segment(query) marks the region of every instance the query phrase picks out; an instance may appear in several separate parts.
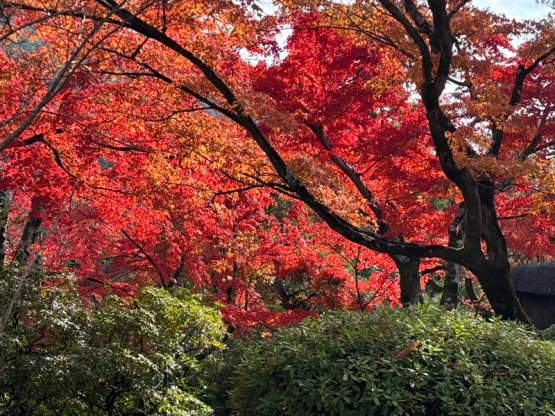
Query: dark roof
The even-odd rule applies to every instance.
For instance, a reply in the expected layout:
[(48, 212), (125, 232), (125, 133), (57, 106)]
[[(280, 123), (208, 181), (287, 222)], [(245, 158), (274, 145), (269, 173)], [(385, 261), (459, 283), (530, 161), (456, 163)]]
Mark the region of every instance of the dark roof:
[(511, 269), (511, 276), (514, 287), (517, 292), (527, 293), (539, 295), (544, 295), (555, 296), (555, 262), (540, 262), (536, 263), (529, 263), (516, 266)]

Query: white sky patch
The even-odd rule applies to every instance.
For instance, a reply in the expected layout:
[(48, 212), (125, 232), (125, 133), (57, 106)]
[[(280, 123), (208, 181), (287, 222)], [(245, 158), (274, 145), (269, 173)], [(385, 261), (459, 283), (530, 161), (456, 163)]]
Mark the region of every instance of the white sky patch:
[(546, 16), (552, 8), (545, 5), (539, 4), (534, 0), (514, 0), (510, 1), (504, 0), (474, 0), (472, 4), (481, 9), (489, 9), (495, 13), (504, 14), (507, 18), (522, 19), (538, 19)]

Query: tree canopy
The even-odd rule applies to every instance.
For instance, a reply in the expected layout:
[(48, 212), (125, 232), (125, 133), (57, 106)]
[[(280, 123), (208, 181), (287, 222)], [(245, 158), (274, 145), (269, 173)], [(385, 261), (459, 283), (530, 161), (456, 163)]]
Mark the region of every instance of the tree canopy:
[[(423, 280), (431, 271), (444, 270), (443, 305), (456, 307), (461, 266), (474, 275), (497, 315), (529, 323), (510, 281), (512, 259), (550, 258), (555, 247), (552, 150), (555, 144), (553, 115), (555, 36), (552, 19), (518, 22), (475, 7), (468, 1), (361, 0), (347, 3), (331, 1), (278, 1), (274, 13), (268, 13), (255, 1), (88, 0), (84, 1), (24, 0), (1, 2), (3, 24), (0, 33), (0, 150), (2, 154), (3, 260), (27, 264), (34, 259), (50, 270), (70, 270), (78, 276), (78, 289), (84, 298), (114, 294), (131, 297), (147, 285), (187, 285), (224, 304), (223, 316), (234, 328), (245, 329), (257, 323), (273, 328), (331, 308), (371, 309), (382, 302), (409, 304), (419, 302)], [(285, 46), (280, 46), (281, 33), (289, 33)]]

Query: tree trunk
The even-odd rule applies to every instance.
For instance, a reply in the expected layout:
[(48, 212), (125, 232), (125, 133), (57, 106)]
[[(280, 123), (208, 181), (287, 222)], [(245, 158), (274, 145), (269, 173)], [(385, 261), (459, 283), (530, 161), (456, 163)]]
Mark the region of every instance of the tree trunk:
[[(307, 310), (310, 310), (309, 304), (308, 306), (305, 301), (300, 301), (297, 296), (301, 292), (289, 293), (285, 285), (284, 284), (284, 280), (280, 278), (276, 278), (273, 284), (273, 286), (280, 298), (280, 305), (286, 310), (291, 310), (299, 308)], [(309, 298), (313, 296), (310, 294)]]
[[(458, 304), (458, 295), (460, 283), (460, 265), (450, 261), (447, 263), (443, 289), (440, 304), (444, 306), (449, 310), (452, 310), (456, 308)], [(464, 203), (460, 203), (457, 215), (449, 226), (448, 231), (449, 238), (448, 243), (449, 247), (460, 248), (463, 244), (463, 233), (460, 227), (465, 217), (466, 212), (464, 207)]]
[(9, 210), (11, 203), (11, 192), (8, 190), (4, 191), (0, 191), (0, 269), (4, 266), (5, 257), (6, 253), (6, 230), (9, 212)]
[(458, 304), (458, 293), (460, 282), (460, 268), (461, 266), (453, 262), (447, 262), (446, 272), (440, 304), (450, 311), (456, 308)]
[[(520, 304), (511, 280), (508, 252), (505, 238), (500, 228), (494, 204), (494, 189), (492, 181), (484, 180), (479, 191), (482, 209), (481, 215), (482, 219), (482, 236), (487, 248), (486, 253), (487, 259), (481, 252), (474, 262), (470, 262), (468, 269), (476, 276), (494, 311), (504, 319), (517, 320), (527, 324), (533, 325)], [(474, 221), (469, 216), (466, 221)]]
[(422, 294), (421, 295), (420, 275), (419, 270), (420, 262), (420, 258), (414, 258), (398, 255), (391, 255), (399, 271), (400, 281), (400, 292), (401, 290), (400, 298), (401, 304), (405, 307), (418, 304), (421, 300)]
[(510, 267), (507, 261), (507, 266), (502, 268), (491, 266), (479, 274), (475, 273), (493, 309), (497, 315), (501, 315), (504, 319), (517, 320), (521, 322), (533, 325), (520, 304), (511, 281), (510, 272)]
[(473, 302), (479, 301), (478, 300), (477, 296), (474, 290), (474, 286), (471, 278), (467, 277), (465, 277), (465, 288), (467, 295), (468, 298)]
[(37, 243), (42, 236), (43, 232), (42, 223), (40, 217), (36, 216), (36, 208), (32, 208), (28, 218), (25, 224), (23, 232), (12, 261), (18, 263), (22, 266), (26, 266), (29, 262), (30, 256), (29, 248), (32, 244)]

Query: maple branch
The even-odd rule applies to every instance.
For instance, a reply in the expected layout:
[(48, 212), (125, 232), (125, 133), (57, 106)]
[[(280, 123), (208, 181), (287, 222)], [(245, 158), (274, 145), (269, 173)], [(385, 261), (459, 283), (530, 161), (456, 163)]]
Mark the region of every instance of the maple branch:
[[(549, 147), (552, 143), (547, 143), (542, 146), (538, 146), (538, 145), (542, 139), (542, 132), (537, 132), (529, 144), (518, 156), (519, 159), (523, 161), (530, 155), (544, 149), (544, 148)], [(552, 106), (547, 105), (542, 112), (542, 116), (539, 123), (538, 128), (540, 128), (544, 126), (550, 113)]]
[[(459, 263), (468, 263), (465, 256), (467, 248), (456, 249), (439, 245), (421, 245), (387, 240), (370, 230), (354, 226), (341, 217), (321, 202), (308, 190), (304, 184), (288, 167), (282, 158), (262, 133), (255, 122), (248, 114), (227, 84), (216, 73), (212, 68), (191, 52), (151, 25), (124, 9), (114, 11), (115, 14), (129, 22), (129, 27), (136, 32), (153, 39), (177, 53), (196, 66), (222, 95), (235, 113), (230, 118), (249, 132), (257, 144), (269, 159), (278, 174), (289, 188), (334, 230), (349, 240), (379, 252), (402, 255), (420, 258), (439, 257)], [(399, 10), (390, 0), (380, 0), (399, 20), (405, 24), (410, 35), (420, 47), (423, 58), (424, 75), (431, 74), (431, 59), (425, 43), (416, 30)], [(460, 173), (456, 167), (445, 136), (443, 136), (444, 145), (447, 149), (447, 153), (440, 145), (439, 150), (439, 156), (442, 163), (447, 156), (447, 162), (452, 164), (453, 172)], [(115, 4), (114, 0), (95, 0), (100, 4), (109, 9), (114, 10)], [(476, 205), (465, 186), (468, 180), (462, 184), (462, 192), (470, 200), (469, 205)], [(471, 270), (481, 266), (482, 256), (467, 267)], [(481, 232), (470, 232), (466, 235), (473, 237), (478, 233), (478, 249)], [(431, 78), (424, 77), (423, 86), (429, 87)], [(194, 96), (198, 94), (185, 87), (181, 89)], [(216, 111), (224, 110), (224, 116), (231, 112), (220, 107)], [(477, 205), (478, 215), (480, 219), (480, 204)], [(434, 95), (435, 103), (438, 97)], [(169, 78), (163, 77), (170, 82)], [(470, 172), (464, 170), (471, 176)]]
[[(531, 141), (523, 151), (519, 153), (517, 157), (522, 161), (525, 161), (530, 155), (549, 147), (555, 143), (555, 142), (549, 142), (541, 146), (538, 146), (542, 139), (542, 132), (536, 133)], [(499, 191), (503, 191), (506, 187), (510, 185), (514, 177), (505, 177), (495, 184), (495, 189)], [(544, 110), (538, 127), (544, 126), (546, 122), (550, 112), (551, 108), (550, 106), (546, 106)]]
[(426, 283), (426, 288), (430, 288), (433, 292), (438, 293), (442, 293), (443, 291), (443, 286), (441, 286), (432, 278), (430, 278)]
[(425, 86), (431, 81), (431, 75), (433, 66), (430, 54), (427, 46), (423, 38), (399, 9), (389, 0), (379, 0), (380, 2), (397, 21), (402, 24), (410, 38), (415, 42), (420, 51), (422, 59), (422, 68), (424, 75), (422, 83), (422, 89), (425, 90)]
[[(343, 13), (349, 20), (354, 27), (354, 28), (342, 26), (328, 26), (329, 28), (336, 29), (349, 30), (361, 33), (368, 37), (372, 40), (379, 43), (392, 47), (411, 59), (415, 59), (415, 56), (409, 52), (405, 50), (398, 45), (390, 38), (386, 35), (374, 33), (369, 31), (365, 29), (359, 24), (354, 21), (351, 16), (352, 13), (344, 12)], [(326, 28), (323, 26), (319, 26), (315, 28)], [(365, 21), (360, 16), (356, 16)]]
[[(554, 46), (539, 57), (527, 68), (522, 64), (518, 65), (515, 76), (515, 79), (509, 103), (510, 107), (516, 107), (516, 105), (520, 103), (525, 79), (537, 66), (555, 52), (555, 46)], [(492, 143), (488, 154), (497, 158), (499, 154), (503, 137), (503, 129), (496, 127), (495, 123), (493, 123), (492, 132)], [(504, 115), (503, 120), (507, 119), (509, 115)]]
[(419, 11), (418, 9), (412, 0), (403, 0), (403, 4), (407, 12), (413, 21), (422, 33), (424, 33), (428, 35), (432, 34), (433, 30), (434, 30), (433, 26), (429, 24)]
[(157, 273), (160, 279), (160, 281), (164, 289), (167, 289), (166, 284), (164, 280), (164, 278), (157, 265), (152, 258), (142, 247), (142, 246), (132, 239), (130, 235), (123, 229), (119, 230), (124, 234), (135, 247), (139, 249), (139, 251), (143, 254), (146, 259), (153, 267)]
[[(107, 285), (112, 288), (112, 285), (109, 283), (108, 282), (97, 279), (96, 278), (88, 277), (87, 280), (88, 281), (94, 282), (99, 284), (103, 286), (105, 286)], [(117, 288), (117, 290), (121, 290), (124, 292), (128, 292), (129, 290), (125, 288)]]
[(294, 193), (294, 190), (282, 184), (273, 182), (268, 182), (263, 180), (258, 177), (244, 173), (241, 174), (248, 177), (256, 181), (265, 186), (275, 190), (280, 193), (289, 197), (296, 200), (303, 200), (299, 196)]
[(11, 123), (14, 119), (21, 115), (25, 113), (28, 113), (30, 111), (25, 111), (23, 110), (26, 105), (31, 101), (35, 94), (35, 92), (31, 93), (26, 99), (24, 98), (22, 99), (18, 109), (14, 111), (12, 115), (0, 122), (0, 128), (2, 128), (7, 125)]
[(531, 141), (525, 149), (520, 153), (519, 152), (518, 158), (523, 161), (530, 155), (533, 153), (537, 152), (539, 149), (537, 145), (541, 141), (542, 137), (542, 134), (538, 132), (539, 133), (536, 133)]
[(449, 19), (453, 18), (455, 14), (459, 12), (463, 7), (471, 1), (472, 0), (462, 0), (450, 13), (449, 11), (448, 17)]
[(445, 0), (428, 0), (429, 6), (432, 12), (434, 32), (429, 35), (429, 42), (431, 46), (432, 52), (441, 53), (434, 84), (435, 96), (439, 97), (445, 86), (448, 77), (451, 64), (453, 44), (453, 36), (450, 29), (449, 18), (447, 13)]
[(76, 180), (79, 179), (67, 169), (62, 162), (60, 154), (56, 148), (52, 146), (49, 142), (44, 139), (44, 134), (40, 133), (33, 136), (25, 140), (22, 145), (26, 146), (31, 145), (35, 143), (41, 143), (48, 147), (53, 153), (55, 162), (67, 175)]
[(53, 17), (54, 16), (48, 15), (46, 15), (34, 20), (29, 21), (15, 28), (12, 28), (8, 23), (9, 30), (8, 32), (1, 36), (0, 37), (0, 42), (4, 41), (5, 40), (10, 36), (16, 33), (21, 30), (31, 26), (36, 25)]
[(438, 271), (445, 270), (446, 266), (444, 265), (439, 265), (432, 268), (425, 269), (421, 271), (420, 272), (420, 276), (422, 277), (428, 274), (434, 273)]
[(470, 90), (472, 86), (472, 82), (470, 80), (460, 81), (457, 80), (451, 77), (447, 77), (447, 80), (452, 83), (459, 86), (463, 87), (467, 87)]
[(525, 214), (519, 214), (515, 215), (505, 216), (498, 217), (498, 220), (508, 220), (522, 218), (527, 216), (531, 214), (527, 213), (523, 213)]
[[(291, 26), (286, 28), (285, 30), (303, 30), (307, 31), (323, 29), (335, 29), (348, 31), (359, 32), (368, 37), (372, 40), (383, 45), (392, 47), (411, 59), (415, 59), (415, 56), (398, 45), (388, 36), (384, 34), (380, 34), (372, 32), (364, 28), (358, 23), (355, 22), (351, 17), (352, 12), (346, 12), (342, 10), (341, 11), (349, 20), (353, 27), (349, 26), (327, 25), (318, 25), (309, 27), (301, 26)], [(285, 29), (279, 28), (275, 29), (263, 29), (265, 30), (258, 29), (257, 32), (281, 32)], [(361, 17), (355, 14), (355, 15), (363, 20)]]
[(197, 93), (193, 90), (186, 86), (177, 84), (172, 80), (168, 77), (153, 68), (149, 65), (143, 62), (139, 62), (135, 61), (140, 65), (148, 69), (151, 73), (130, 73), (136, 75), (149, 76), (157, 78), (165, 82), (174, 86), (184, 92), (192, 96), (208, 106), (205, 110), (211, 109), (215, 110), (219, 112), (227, 117), (236, 123), (244, 127), (240, 119), (232, 112), (218, 105), (211, 100)]
[(22, 123), (0, 143), (0, 153), (7, 147), (28, 128), (39, 113), (59, 92), (64, 87), (76, 70), (85, 60), (94, 49), (99, 45), (115, 31), (111, 31), (106, 34), (98, 41), (92, 44), (90, 48), (84, 52), (82, 56), (78, 59), (79, 54), (83, 51), (95, 34), (99, 32), (103, 25), (110, 16), (115, 13), (124, 5), (127, 0), (123, 0), (120, 4), (114, 3), (114, 8), (110, 11), (106, 17), (98, 21), (90, 32), (84, 38), (71, 54), (64, 64), (57, 70), (54, 76), (48, 84), (48, 87), (43, 97), (35, 107), (30, 111), (28, 115)]
[[(373, 199), (373, 194), (363, 182), (361, 179), (361, 175), (342, 158), (337, 155), (332, 155), (331, 159), (351, 180), (359, 192), (367, 201), (370, 208), (378, 219), (382, 218), (382, 213), (380, 209)], [(332, 146), (324, 132), (322, 125), (311, 124), (306, 122), (304, 124), (311, 129), (326, 151), (332, 151)]]
[(30, 145), (36, 143), (42, 143), (48, 147), (52, 151), (56, 165), (62, 169), (66, 174), (76, 181), (80, 181), (87, 186), (92, 189), (97, 190), (103, 190), (111, 192), (119, 193), (124, 195), (128, 195), (128, 193), (118, 189), (107, 188), (90, 184), (90, 183), (84, 180), (79, 179), (76, 175), (72, 174), (64, 165), (59, 152), (57, 149), (44, 139), (44, 135), (40, 133), (24, 141), (22, 145)]
[[(89, 14), (82, 12), (66, 10), (60, 10), (49, 8), (45, 8), (27, 5), (27, 4), (16, 2), (5, 2), (2, 6), (2, 8), (11, 8), (21, 10), (32, 11), (39, 12), (47, 14), (46, 15), (44, 20), (54, 18), (59, 16), (63, 16), (74, 17), (82, 19), (87, 19), (92, 21), (103, 22), (113, 24), (120, 26), (125, 25), (125, 21), (111, 19), (106, 17), (97, 16)], [(14, 31), (18, 29), (16, 28)]]
[[(92, 141), (100, 146), (113, 150), (120, 151), (134, 151), (147, 153), (155, 151), (154, 150), (141, 147), (133, 145), (120, 146), (116, 146), (94, 140)], [(103, 133), (91, 127), (86, 124), (81, 122), (72, 116), (66, 114), (47, 111), (42, 112), (46, 114), (50, 114), (71, 119), (73, 121), (79, 125), (93, 132), (93, 133), (112, 141), (119, 143), (117, 139), (110, 137)], [(63, 131), (57, 131), (57, 133), (61, 133)]]
[(555, 46), (554, 46), (539, 57), (527, 68), (523, 64), (519, 65), (517, 69), (515, 79), (515, 83), (512, 92), (510, 101), (510, 105), (514, 106), (520, 102), (523, 86), (524, 81), (527, 76), (542, 62), (555, 52)]
[(253, 189), (266, 187), (264, 186), (268, 186), (264, 184), (260, 184), (258, 185), (252, 185), (242, 188), (225, 191), (214, 192), (214, 197), (236, 193), (247, 191)]
[[(258, 176), (252, 175), (242, 172), (241, 174), (267, 187), (276, 191), (293, 199), (302, 201), (299, 196), (295, 194), (293, 190), (286, 185), (279, 183), (265, 181), (259, 178)], [(219, 167), (218, 171), (231, 180), (238, 183), (243, 184), (249, 186), (252, 185), (244, 181), (233, 176), (224, 170)], [(210, 159), (199, 153), (193, 152), (203, 159), (210, 163), (214, 163)]]
[(191, 112), (206, 111), (212, 109), (208, 107), (196, 107), (198, 108), (193, 108), (181, 110), (170, 111), (171, 113), (170, 115), (157, 119), (149, 119), (140, 115), (132, 113), (128, 113), (116, 111), (113, 113), (117, 114), (131, 116), (147, 122), (160, 122), (170, 120), (178, 114), (193, 113)]
[(543, 150), (544, 150), (555, 145), (555, 141), (550, 141), (540, 146), (536, 147), (535, 152), (537, 152)]

